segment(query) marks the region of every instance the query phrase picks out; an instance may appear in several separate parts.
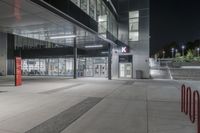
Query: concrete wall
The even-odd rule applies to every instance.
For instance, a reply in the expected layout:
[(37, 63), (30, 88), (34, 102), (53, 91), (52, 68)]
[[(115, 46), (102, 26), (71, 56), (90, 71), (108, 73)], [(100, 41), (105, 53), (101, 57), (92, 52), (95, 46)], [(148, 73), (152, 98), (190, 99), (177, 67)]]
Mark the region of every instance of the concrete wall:
[(200, 80), (200, 69), (191, 69), (177, 68), (170, 68), (171, 76), (172, 74), (173, 79), (182, 80)]
[[(118, 35), (120, 40), (130, 45), (130, 53), (128, 53), (133, 55), (133, 78), (136, 78), (136, 70), (141, 70), (143, 73), (143, 78), (148, 78), (150, 77), (149, 58), (149, 51), (150, 51), (149, 47), (150, 43), (149, 44), (150, 36), (150, 32), (149, 30), (150, 26), (150, 22), (149, 13), (150, 15), (149, 8), (149, 0), (119, 0), (118, 7), (120, 19), (119, 22), (119, 30)], [(139, 19), (139, 41), (134, 42), (130, 42), (128, 41), (129, 21), (129, 11), (137, 11), (138, 9), (140, 14)]]
[(0, 75), (3, 76), (1, 75), (6, 76), (7, 74), (7, 34), (5, 33), (1, 33), (0, 31)]
[(149, 64), (149, 54), (150, 50), (149, 43), (149, 22), (149, 9), (143, 9), (141, 10), (140, 10), (139, 27), (139, 41), (137, 42), (129, 42), (129, 45), (131, 49), (131, 53), (133, 54), (133, 76), (135, 79), (136, 75), (136, 70), (142, 70), (143, 72), (143, 78), (149, 78), (150, 74), (149, 76), (150, 69)]

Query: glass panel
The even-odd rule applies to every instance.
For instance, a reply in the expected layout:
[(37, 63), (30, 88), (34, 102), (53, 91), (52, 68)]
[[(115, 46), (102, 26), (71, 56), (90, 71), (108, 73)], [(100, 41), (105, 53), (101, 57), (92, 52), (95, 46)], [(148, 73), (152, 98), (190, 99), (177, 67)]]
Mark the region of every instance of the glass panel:
[(66, 61), (66, 76), (70, 77), (73, 76), (73, 59), (71, 58), (67, 58)]
[(120, 64), (120, 77), (125, 77), (125, 64)]
[(59, 75), (66, 75), (66, 59), (62, 58), (60, 58), (59, 61)]
[(48, 73), (48, 71), (46, 70), (48, 70), (46, 66), (46, 62), (45, 59), (40, 59), (40, 75), (47, 75)]
[(132, 41), (138, 41), (139, 39), (139, 32), (137, 31), (135, 32), (130, 32), (129, 35), (129, 40)]
[(129, 41), (139, 41), (139, 11), (131, 11), (133, 12), (129, 12)]
[(106, 15), (106, 7), (102, 1), (102, 14), (100, 15)]
[(57, 76), (59, 71), (59, 63), (58, 59), (50, 59), (49, 62), (49, 75)]
[(129, 22), (129, 31), (134, 31), (139, 29), (139, 22), (138, 24), (139, 20), (137, 18), (135, 19), (130, 19)]
[(81, 0), (80, 2), (81, 8), (86, 14), (87, 12), (87, 0)]
[(98, 30), (99, 28), (99, 33), (106, 33), (107, 29), (107, 15), (102, 15), (104, 16), (99, 16), (98, 20), (99, 22), (99, 27)]
[(90, 0), (89, 13), (89, 14), (92, 18), (96, 20), (96, 14), (95, 16), (96, 12), (96, 0)]
[(98, 19), (98, 18), (101, 14), (101, 1), (99, 0), (97, 0), (97, 14), (96, 12), (97, 16), (97, 21)]
[(29, 74), (28, 75), (32, 76), (36, 75), (40, 75), (39, 68), (39, 59), (29, 59), (27, 63), (29, 67), (28, 70)]
[(93, 75), (93, 59), (91, 58), (86, 58), (86, 73), (85, 71), (86, 75), (87, 76), (92, 77)]
[(128, 63), (130, 64), (126, 64), (126, 69), (125, 67), (126, 71), (126, 76), (127, 78), (131, 78), (132, 74), (132, 64)]
[(94, 60), (94, 76), (97, 77), (106, 77), (108, 72), (108, 62), (107, 64), (108, 58), (102, 57), (96, 57), (98, 58), (93, 58)]
[(133, 12), (129, 12), (129, 18), (138, 18), (139, 16), (139, 11), (131, 11)]
[(86, 67), (86, 62), (85, 58), (79, 58), (78, 61), (78, 69), (77, 74), (78, 72), (78, 77), (82, 77), (86, 75), (85, 74), (84, 72)]
[(29, 74), (28, 61), (27, 59), (23, 60), (22, 61), (22, 73), (25, 77), (26, 76)]

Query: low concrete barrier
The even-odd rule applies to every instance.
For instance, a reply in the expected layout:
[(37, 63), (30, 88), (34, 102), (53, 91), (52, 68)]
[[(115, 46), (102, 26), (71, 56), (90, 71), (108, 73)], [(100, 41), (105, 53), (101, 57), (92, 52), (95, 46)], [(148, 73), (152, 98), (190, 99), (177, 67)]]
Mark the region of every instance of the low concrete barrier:
[(200, 80), (200, 69), (192, 69), (178, 68), (170, 68), (170, 71), (173, 78), (173, 79), (188, 80), (186, 79), (191, 80)]

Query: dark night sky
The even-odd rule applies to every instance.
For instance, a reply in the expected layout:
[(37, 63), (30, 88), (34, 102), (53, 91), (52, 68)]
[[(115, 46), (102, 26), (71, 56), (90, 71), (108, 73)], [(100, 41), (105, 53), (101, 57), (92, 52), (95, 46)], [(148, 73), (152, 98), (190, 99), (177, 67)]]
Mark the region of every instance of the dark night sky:
[(157, 50), (161, 48), (165, 45), (171, 43), (169, 42), (175, 41), (181, 44), (181, 43), (185, 43), (189, 41), (193, 41), (197, 39), (200, 39), (200, 0), (150, 0), (151, 2), (150, 6), (151, 16), (150, 14), (151, 20), (150, 26), (151, 44), (151, 53), (153, 53)]

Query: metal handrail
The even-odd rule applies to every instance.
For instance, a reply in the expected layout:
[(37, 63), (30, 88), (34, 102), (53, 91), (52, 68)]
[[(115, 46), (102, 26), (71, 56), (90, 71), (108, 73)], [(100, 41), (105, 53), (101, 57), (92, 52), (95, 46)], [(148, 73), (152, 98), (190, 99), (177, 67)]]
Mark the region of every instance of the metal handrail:
[(197, 133), (200, 133), (200, 96), (198, 91), (196, 89), (192, 94), (192, 89), (189, 87), (188, 86), (186, 90), (186, 88), (184, 84), (183, 84), (181, 88), (181, 112), (186, 113), (184, 114), (189, 115), (190, 121), (193, 123), (197, 122)]

